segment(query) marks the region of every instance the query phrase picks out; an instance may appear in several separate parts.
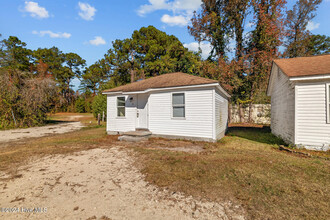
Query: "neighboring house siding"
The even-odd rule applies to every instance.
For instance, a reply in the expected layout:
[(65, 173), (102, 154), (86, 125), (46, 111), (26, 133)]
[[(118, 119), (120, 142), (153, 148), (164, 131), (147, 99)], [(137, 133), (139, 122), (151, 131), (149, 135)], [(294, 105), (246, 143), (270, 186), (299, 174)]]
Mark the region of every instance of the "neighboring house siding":
[(296, 88), (296, 133), (297, 135), (296, 140), (296, 144), (300, 144), (308, 148), (318, 149), (320, 150), (323, 145), (330, 145), (330, 124), (327, 124), (326, 101), (326, 82), (318, 82), (316, 83), (297, 83)]
[[(126, 99), (125, 117), (117, 117), (117, 96), (112, 96), (108, 95), (107, 98), (107, 131), (114, 131), (123, 132), (135, 130), (136, 120), (136, 105), (135, 101), (131, 103), (129, 100), (130, 96), (125, 95), (125, 101)], [(132, 96), (134, 101), (135, 100), (136, 100), (135, 96)], [(124, 95), (120, 95), (119, 97), (123, 97)]]
[(272, 71), (273, 78), (272, 82), (273, 84), (273, 88), (271, 94), (271, 127), (272, 133), (280, 137), (288, 143), (294, 143), (294, 134), (295, 102), (294, 89), (291, 84), (288, 77), (274, 64)]
[[(150, 94), (149, 99), (149, 129), (153, 134), (177, 136), (195, 137), (199, 137), (213, 139), (213, 89), (206, 89), (174, 90), (163, 92), (155, 92)], [(185, 119), (176, 119), (172, 117), (172, 93), (181, 93), (181, 92), (185, 93)]]
[(228, 100), (221, 94), (216, 89), (215, 96), (215, 120), (216, 138), (219, 139), (223, 137), (227, 128), (228, 116)]

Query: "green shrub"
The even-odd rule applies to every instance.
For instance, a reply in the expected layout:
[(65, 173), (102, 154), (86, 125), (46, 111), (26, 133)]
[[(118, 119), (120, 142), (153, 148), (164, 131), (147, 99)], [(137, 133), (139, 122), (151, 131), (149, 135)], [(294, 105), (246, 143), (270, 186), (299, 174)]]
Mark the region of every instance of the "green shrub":
[(75, 109), (77, 113), (85, 113), (86, 111), (85, 106), (85, 102), (84, 98), (80, 97), (76, 100), (75, 105)]
[(100, 113), (102, 117), (103, 111), (105, 115), (106, 118), (107, 103), (106, 96), (107, 95), (98, 94), (99, 95), (95, 96), (92, 107), (93, 109), (93, 114), (96, 119), (98, 117), (96, 116)]

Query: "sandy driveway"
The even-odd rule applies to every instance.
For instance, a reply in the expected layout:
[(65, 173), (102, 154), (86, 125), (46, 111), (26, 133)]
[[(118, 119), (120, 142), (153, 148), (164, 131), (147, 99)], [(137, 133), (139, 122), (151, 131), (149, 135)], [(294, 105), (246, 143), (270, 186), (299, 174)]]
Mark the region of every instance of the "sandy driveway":
[(16, 129), (0, 131), (0, 144), (12, 141), (20, 140), (25, 138), (40, 137), (52, 134), (59, 134), (66, 133), (71, 131), (78, 130), (83, 127), (84, 127), (82, 123), (80, 122), (71, 122), (67, 123), (61, 123), (53, 125), (37, 127), (33, 127), (24, 129)]
[[(236, 207), (234, 212), (231, 204), (221, 204), (210, 202), (202, 202), (190, 197), (186, 197), (178, 193), (169, 193), (145, 182), (144, 177), (134, 165), (134, 157), (130, 151), (122, 147), (113, 147), (109, 149), (94, 149), (67, 156), (63, 155), (43, 158), (22, 168), (19, 172), (22, 176), (13, 180), (0, 182), (0, 219), (23, 219), (27, 218), (42, 219), (85, 219), (94, 217), (90, 219), (100, 219), (103, 215), (103, 219), (220, 219), (244, 219), (236, 213), (240, 208)], [(22, 212), (22, 208), (31, 208), (30, 213)], [(34, 207), (42, 208), (37, 212), (32, 212)], [(2, 208), (19, 208), (9, 211)], [(5, 177), (4, 174), (0, 174), (0, 179)]]

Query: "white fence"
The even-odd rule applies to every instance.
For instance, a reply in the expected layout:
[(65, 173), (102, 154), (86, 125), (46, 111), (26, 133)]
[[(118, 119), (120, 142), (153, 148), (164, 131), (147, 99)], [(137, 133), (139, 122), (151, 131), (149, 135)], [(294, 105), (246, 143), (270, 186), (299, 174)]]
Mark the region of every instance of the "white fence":
[[(270, 124), (271, 120), (270, 115), (271, 105), (269, 104), (252, 104), (252, 105), (248, 105), (239, 107), (239, 105), (230, 105), (229, 107), (230, 123), (247, 123), (266, 124)], [(250, 106), (251, 106), (251, 110), (250, 111)]]

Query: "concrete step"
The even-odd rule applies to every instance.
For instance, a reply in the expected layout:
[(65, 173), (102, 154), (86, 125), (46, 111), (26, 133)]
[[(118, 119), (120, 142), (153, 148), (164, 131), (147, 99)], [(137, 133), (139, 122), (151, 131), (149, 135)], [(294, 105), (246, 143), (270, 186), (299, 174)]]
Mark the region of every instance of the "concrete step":
[(122, 135), (124, 136), (120, 136), (119, 135), (118, 140), (122, 141), (133, 142), (137, 142), (144, 141), (149, 139), (149, 137), (142, 137), (130, 136)]
[(121, 135), (123, 136), (118, 137), (118, 140), (122, 141), (137, 142), (145, 140), (148, 140), (152, 133), (148, 130), (136, 130), (138, 131), (133, 131), (125, 132)]
[(143, 137), (150, 136), (152, 133), (149, 131), (128, 131), (130, 132), (124, 132), (123, 135), (124, 136), (141, 137)]
[(139, 131), (149, 131), (149, 129), (145, 128), (137, 128), (134, 130)]

